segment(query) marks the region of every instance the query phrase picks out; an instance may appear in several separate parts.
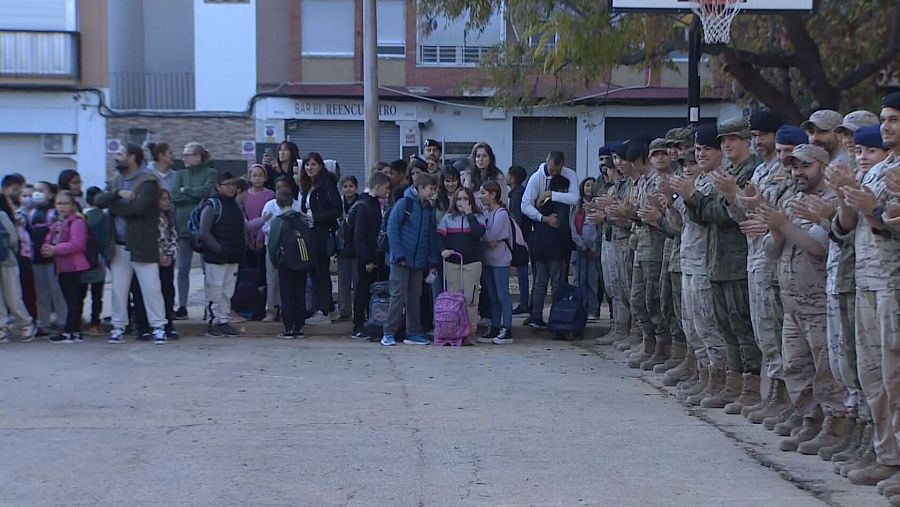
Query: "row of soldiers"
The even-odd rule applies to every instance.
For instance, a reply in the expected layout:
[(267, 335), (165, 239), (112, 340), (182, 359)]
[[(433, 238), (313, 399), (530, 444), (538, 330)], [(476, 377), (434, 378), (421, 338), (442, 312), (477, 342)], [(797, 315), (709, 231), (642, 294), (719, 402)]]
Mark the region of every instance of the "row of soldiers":
[(856, 111), (845, 116), (833, 110), (818, 110), (799, 126), (786, 125), (776, 113), (765, 111), (694, 129), (672, 129), (663, 140), (633, 139), (610, 150), (611, 161), (605, 161), (611, 186), (598, 190), (587, 213), (602, 230), (602, 270), (613, 313), (612, 331), (597, 340), (629, 353), (628, 366), (663, 373), (665, 385), (677, 385), (679, 398), (688, 404), (739, 414), (784, 436), (778, 447), (835, 461), (836, 470), (856, 484), (875, 485), (900, 506), (900, 315), (900, 92), (884, 96), (880, 118), (870, 111)]

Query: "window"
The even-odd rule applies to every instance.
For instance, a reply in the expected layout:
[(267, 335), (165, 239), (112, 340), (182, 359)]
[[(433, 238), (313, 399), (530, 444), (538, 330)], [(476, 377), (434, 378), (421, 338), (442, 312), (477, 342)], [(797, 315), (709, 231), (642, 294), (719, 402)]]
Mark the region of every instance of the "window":
[(354, 56), (355, 8), (355, 0), (301, 0), (301, 55), (311, 57), (350, 57)]
[(377, 52), (379, 58), (405, 58), (406, 52), (406, 0), (378, 0), (377, 5)]
[(467, 33), (466, 28), (467, 15), (452, 22), (440, 19), (430, 20), (433, 31), (426, 35), (419, 35), (418, 44), (417, 64), (425, 66), (460, 66), (465, 67), (476, 66), (487, 52), (505, 39), (505, 25), (502, 12), (494, 14), (483, 31), (471, 30)]

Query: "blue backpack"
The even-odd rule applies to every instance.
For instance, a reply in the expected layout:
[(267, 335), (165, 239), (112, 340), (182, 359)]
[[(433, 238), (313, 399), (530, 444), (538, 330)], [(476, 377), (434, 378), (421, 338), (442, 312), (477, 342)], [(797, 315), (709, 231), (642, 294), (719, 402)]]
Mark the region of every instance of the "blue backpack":
[(204, 199), (199, 203), (195, 207), (191, 212), (188, 223), (192, 248), (194, 252), (202, 253), (206, 250), (202, 242), (200, 230), (200, 224), (202, 212), (207, 205), (212, 206), (214, 212), (216, 212), (216, 222), (221, 219), (222, 213), (222, 207), (219, 198), (210, 197)]
[(582, 302), (582, 298), (579, 289), (568, 284), (560, 286), (560, 290), (554, 293), (547, 326), (550, 331), (558, 333), (569, 333), (578, 334), (583, 332), (587, 324), (587, 315)]

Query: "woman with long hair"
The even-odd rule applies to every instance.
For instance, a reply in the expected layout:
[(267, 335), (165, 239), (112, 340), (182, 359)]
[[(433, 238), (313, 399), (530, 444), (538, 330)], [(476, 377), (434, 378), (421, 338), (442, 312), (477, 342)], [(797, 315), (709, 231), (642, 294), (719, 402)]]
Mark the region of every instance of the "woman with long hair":
[(449, 210), (452, 206), (452, 197), (460, 187), (461, 176), (459, 170), (451, 166), (446, 166), (441, 172), (439, 176), (437, 197), (435, 202), (436, 216), (437, 222), (440, 223), (443, 217)]
[(333, 308), (330, 268), (330, 258), (336, 253), (333, 234), (336, 229), (338, 220), (342, 214), (342, 201), (335, 178), (325, 167), (324, 161), (319, 153), (311, 152), (303, 159), (303, 167), (299, 174), (300, 197), (301, 211), (310, 225), (317, 245), (316, 252), (316, 265), (313, 273), (314, 297), (316, 304), (315, 312), (305, 323), (311, 325), (330, 324), (329, 314)]
[(513, 240), (511, 219), (501, 200), (501, 187), (497, 181), (489, 180), (482, 184), (479, 195), (484, 210), (485, 232), (483, 242), (483, 260), (486, 283), (486, 291), (491, 303), (491, 325), (489, 331), (478, 339), (479, 343), (508, 344), (513, 342), (511, 329), (512, 313), (512, 305), (509, 289), (509, 276), (512, 257), (511, 244)]
[(479, 142), (474, 145), (469, 158), (470, 166), (464, 179), (464, 185), (474, 191), (480, 189), (482, 184), (487, 181), (494, 181), (498, 183), (501, 191), (501, 203), (508, 203), (508, 188), (504, 175), (496, 164), (496, 158), (490, 145), (485, 142)]
[(82, 190), (82, 185), (83, 183), (79, 173), (73, 169), (66, 169), (61, 171), (58, 177), (58, 187), (60, 191), (69, 191), (74, 198), (79, 211), (83, 210), (86, 205), (84, 194)]
[(149, 150), (152, 160), (149, 165), (150, 169), (154, 172), (160, 182), (161, 187), (171, 193), (175, 182), (175, 177), (176, 173), (173, 168), (175, 158), (170, 146), (168, 143), (161, 142), (159, 143), (147, 143), (147, 149)]
[(278, 145), (276, 155), (277, 159), (273, 161), (264, 160), (263, 164), (267, 172), (267, 180), (266, 187), (274, 191), (275, 187), (275, 181), (280, 177), (288, 177), (292, 183), (294, 194), (299, 190), (294, 178), (294, 168), (299, 164), (300, 154), (298, 146), (294, 143), (290, 141), (284, 141)]

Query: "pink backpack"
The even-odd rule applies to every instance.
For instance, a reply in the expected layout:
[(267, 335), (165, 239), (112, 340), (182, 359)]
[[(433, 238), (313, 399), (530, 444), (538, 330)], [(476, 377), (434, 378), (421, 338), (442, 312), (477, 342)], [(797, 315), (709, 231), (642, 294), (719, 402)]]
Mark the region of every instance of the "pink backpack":
[[(446, 280), (450, 273), (444, 273), (444, 291), (436, 299), (434, 305), (434, 322), (433, 345), (440, 346), (447, 344), (454, 346), (461, 346), (463, 341), (470, 334), (470, 327), (464, 292), (447, 292)], [(463, 274), (463, 264), (462, 255), (458, 253), (453, 253), (461, 259), (459, 275), (462, 280)]]

